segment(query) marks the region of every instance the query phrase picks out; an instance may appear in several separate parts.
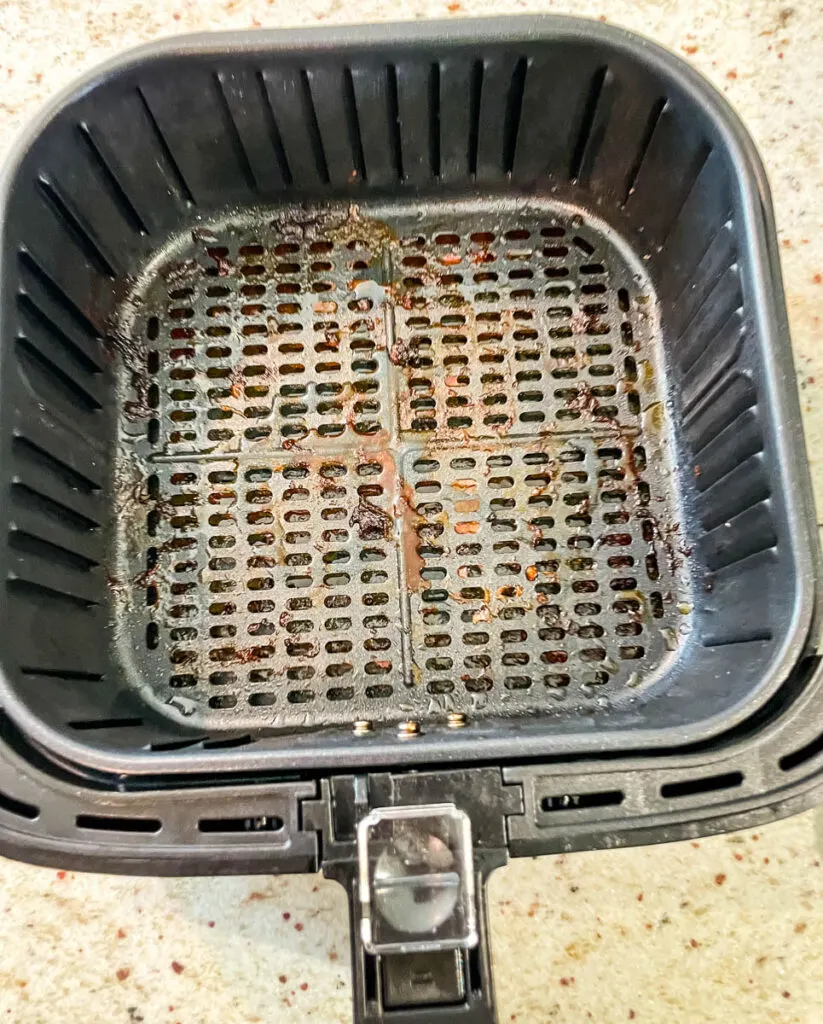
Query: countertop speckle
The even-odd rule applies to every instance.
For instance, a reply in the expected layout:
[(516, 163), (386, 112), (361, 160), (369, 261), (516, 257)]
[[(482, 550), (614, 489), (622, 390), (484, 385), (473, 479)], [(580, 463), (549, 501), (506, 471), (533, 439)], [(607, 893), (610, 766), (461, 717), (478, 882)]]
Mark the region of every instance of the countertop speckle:
[[(515, 862), (493, 877), (490, 912), (500, 1022), (622, 1023), (820, 1024), (823, 1000), (823, 815), (811, 812), (760, 830), (654, 848), (611, 851)], [(803, 414), (818, 506), (823, 508), (823, 112), (818, 93), (823, 61), (823, 5), (775, 0), (580, 0), (576, 3), (526, 0), (408, 0), (401, 8), (382, 0), (303, 0), (155, 0), (0, 0), (0, 148), (4, 149), (39, 105), (85, 70), (132, 45), (178, 32), (534, 12), (581, 14), (633, 28), (677, 51), (703, 72), (740, 112), (763, 156), (772, 185)], [(133, 879), (41, 869), (0, 860), (0, 1019), (22, 1024), (82, 1021), (86, 1024), (247, 1024), (314, 1020), (328, 1024), (350, 1021), (347, 912), (342, 889), (318, 877), (183, 879)]]

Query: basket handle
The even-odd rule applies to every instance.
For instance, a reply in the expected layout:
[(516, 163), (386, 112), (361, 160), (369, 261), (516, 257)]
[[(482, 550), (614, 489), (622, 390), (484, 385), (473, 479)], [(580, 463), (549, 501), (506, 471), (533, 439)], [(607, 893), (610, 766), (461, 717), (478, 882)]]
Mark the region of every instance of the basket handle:
[(354, 1024), (496, 1024), (488, 931), (486, 887), (489, 873), (503, 862), (505, 854), (498, 863), (476, 866), (475, 900), (478, 940), (473, 947), (430, 952), (371, 954), (364, 948), (360, 930), (361, 911), (356, 878), (348, 865), (338, 865), (339, 871), (328, 865), (324, 874), (344, 884), (349, 900)]

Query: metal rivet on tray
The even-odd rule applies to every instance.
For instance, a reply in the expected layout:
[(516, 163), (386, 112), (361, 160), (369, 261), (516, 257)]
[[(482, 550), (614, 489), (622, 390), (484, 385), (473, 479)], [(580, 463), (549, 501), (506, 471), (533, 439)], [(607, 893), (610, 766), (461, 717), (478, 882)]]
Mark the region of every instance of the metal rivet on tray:
[(372, 722), (368, 720), (356, 720), (353, 725), (353, 730), (355, 735), (366, 735), (373, 731), (373, 727)]
[(398, 730), (401, 736), (416, 736), (420, 734), (420, 727), (418, 722), (414, 721), (405, 721), (398, 724)]
[(457, 712), (454, 712), (447, 715), (447, 723), (450, 728), (460, 728), (465, 726), (467, 722), (465, 714)]

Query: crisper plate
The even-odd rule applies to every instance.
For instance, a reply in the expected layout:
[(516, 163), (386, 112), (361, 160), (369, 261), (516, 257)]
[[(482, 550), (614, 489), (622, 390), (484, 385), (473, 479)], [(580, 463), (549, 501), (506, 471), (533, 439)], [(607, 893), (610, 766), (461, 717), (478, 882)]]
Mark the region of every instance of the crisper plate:
[(674, 658), (688, 630), (689, 588), (664, 422), (656, 304), (642, 265), (597, 222), (557, 203), (491, 200), (427, 205), (390, 204), (289, 209), (195, 229), (158, 254), (132, 291), (119, 332), (124, 371), (120, 383), (114, 636), (129, 680), (169, 715), (209, 729), (442, 719), (449, 715), (553, 714), (635, 700)]

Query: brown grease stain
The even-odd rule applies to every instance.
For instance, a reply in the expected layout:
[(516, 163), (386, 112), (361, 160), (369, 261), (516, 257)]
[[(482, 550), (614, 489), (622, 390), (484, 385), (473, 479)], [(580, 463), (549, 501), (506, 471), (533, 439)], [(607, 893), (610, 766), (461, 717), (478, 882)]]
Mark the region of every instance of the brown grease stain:
[(400, 488), (396, 506), (401, 522), (401, 541), (406, 574), (406, 582), (409, 592), (416, 592), (420, 590), (422, 582), (422, 571), (424, 567), (424, 562), (418, 551), (418, 538), (416, 529), (418, 524), (418, 519), (415, 508), (415, 497), (413, 488), (408, 482), (398, 481)]
[(394, 521), (392, 516), (383, 509), (375, 505), (364, 496), (360, 495), (358, 504), (350, 516), (349, 525), (357, 527), (360, 540), (374, 540), (378, 536), (385, 540), (389, 540), (392, 536), (394, 531)]

